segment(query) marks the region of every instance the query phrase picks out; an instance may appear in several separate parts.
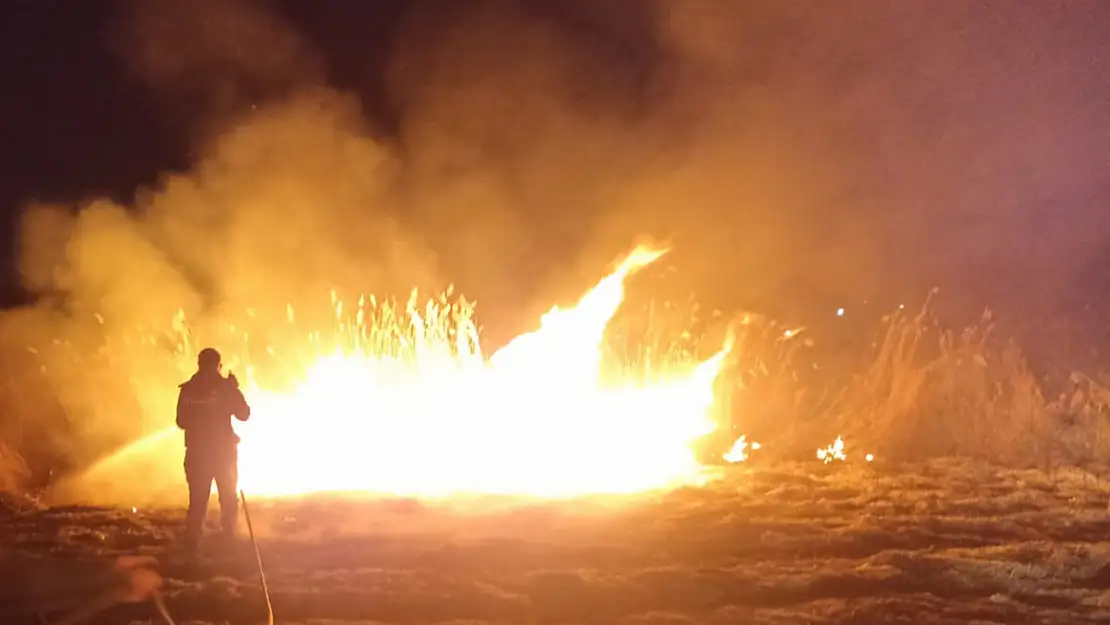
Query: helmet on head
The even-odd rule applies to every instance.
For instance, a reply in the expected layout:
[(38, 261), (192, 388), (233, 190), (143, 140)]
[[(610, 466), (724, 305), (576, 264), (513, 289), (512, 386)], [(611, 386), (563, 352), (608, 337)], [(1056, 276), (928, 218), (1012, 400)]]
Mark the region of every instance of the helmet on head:
[(222, 361), (221, 355), (216, 349), (208, 347), (201, 350), (198, 355), (198, 368), (201, 370), (218, 370)]

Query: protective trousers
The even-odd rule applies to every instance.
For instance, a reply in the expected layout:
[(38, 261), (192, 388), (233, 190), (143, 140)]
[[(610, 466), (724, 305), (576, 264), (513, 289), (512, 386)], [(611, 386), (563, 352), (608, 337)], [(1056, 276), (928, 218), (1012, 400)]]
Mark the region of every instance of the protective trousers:
[(186, 524), (186, 538), (195, 544), (202, 537), (213, 481), (217, 489), (221, 516), (221, 526), (225, 535), (234, 536), (237, 529), (237, 481), (238, 477), (237, 462), (237, 450), (235, 446), (210, 449), (202, 448), (187, 448), (184, 466), (189, 490), (189, 505)]

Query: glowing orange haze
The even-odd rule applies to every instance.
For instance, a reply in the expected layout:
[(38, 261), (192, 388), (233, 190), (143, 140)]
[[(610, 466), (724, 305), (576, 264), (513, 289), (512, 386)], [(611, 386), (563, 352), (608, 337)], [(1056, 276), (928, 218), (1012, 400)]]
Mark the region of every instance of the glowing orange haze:
[(252, 421), (236, 425), (241, 436), (240, 463), (241, 486), (249, 493), (268, 497), (319, 492), (368, 492), (425, 497), (475, 493), (562, 497), (590, 494), (622, 494), (703, 482), (710, 477), (693, 452), (694, 443), (717, 428), (711, 413), (714, 383), (730, 344), (706, 361), (685, 363), (680, 370), (650, 372), (648, 380), (619, 374), (602, 376), (603, 334), (624, 299), (624, 281), (631, 273), (657, 260), (666, 251), (639, 247), (571, 308), (548, 311), (538, 330), (518, 336), (487, 359), (483, 357), (472, 325), (434, 329), (410, 309), (414, 357), (382, 353), (372, 345), (360, 312), (348, 343), (308, 366), (301, 382), (289, 389), (263, 389), (249, 379), (243, 384), (254, 413)]

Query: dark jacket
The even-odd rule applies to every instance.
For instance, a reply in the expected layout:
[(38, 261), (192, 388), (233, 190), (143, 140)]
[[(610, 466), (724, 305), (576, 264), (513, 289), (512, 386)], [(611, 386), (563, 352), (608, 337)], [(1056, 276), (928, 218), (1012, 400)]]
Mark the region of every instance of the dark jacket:
[(250, 409), (234, 377), (225, 378), (219, 375), (202, 375), (198, 373), (185, 383), (181, 384), (177, 406), (177, 426), (185, 431), (185, 447), (222, 448), (236, 445), (239, 440), (232, 427), (231, 417), (246, 422), (250, 416)]

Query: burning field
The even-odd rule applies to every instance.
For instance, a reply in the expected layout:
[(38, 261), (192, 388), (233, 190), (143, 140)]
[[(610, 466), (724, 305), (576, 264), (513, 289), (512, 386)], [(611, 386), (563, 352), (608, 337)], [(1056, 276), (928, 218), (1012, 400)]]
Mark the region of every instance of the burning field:
[[(659, 259), (666, 251), (639, 246), (570, 309), (551, 308), (535, 331), (520, 335), (488, 357), (481, 352), (478, 330), (468, 310), (407, 307), (403, 317), (367, 318), (365, 297), (349, 318), (338, 304), (334, 343), (320, 343), (318, 333), (312, 337), (316, 352), (284, 388), (266, 387), (248, 365), (244, 389), (256, 417), (241, 425), (240, 478), (243, 489), (260, 496), (290, 496), (324, 492), (429, 497), (469, 495), (510, 495), (557, 498), (596, 494), (628, 494), (706, 482), (713, 472), (698, 456), (699, 448), (719, 427), (719, 415), (713, 412), (716, 379), (731, 346), (729, 342), (702, 360), (663, 360), (637, 370), (606, 355), (606, 330), (623, 301), (628, 275)], [(148, 502), (159, 495), (159, 481), (171, 487), (180, 481), (180, 433), (173, 427), (153, 434), (117, 452), (61, 487), (57, 495), (95, 502)], [(142, 466), (142, 481), (127, 479)]]
[[(1110, 618), (1110, 525), (1103, 450), (1107, 392), (1100, 381), (1073, 373), (1071, 392), (1049, 396), (1013, 344), (992, 341), (989, 316), (958, 335), (942, 328), (926, 306), (915, 316), (900, 310), (885, 318), (861, 365), (839, 370), (802, 327), (784, 327), (751, 314), (712, 314), (700, 325), (654, 315), (650, 289), (669, 250), (641, 244), (622, 256), (569, 306), (551, 308), (533, 327), (486, 354), (474, 303), (447, 294), (421, 303), (415, 292), (405, 304), (363, 296), (350, 306), (334, 294), (326, 315), (307, 319), (289, 303), (279, 317), (249, 308), (204, 329), (239, 376), (253, 416), (241, 425), (240, 472), (277, 621), (283, 623), (1058, 623), (1098, 623)], [(181, 433), (168, 425), (175, 385), (191, 371), (202, 342), (182, 310), (168, 331), (113, 334), (107, 319), (93, 370), (128, 371), (127, 378), (82, 372), (50, 391), (96, 415), (118, 410), (133, 396), (137, 413), (166, 415), (137, 437), (51, 483), (39, 502), (6, 511), (9, 553), (25, 559), (48, 557), (64, 570), (137, 554), (157, 558), (165, 607), (176, 623), (256, 623), (267, 613), (251, 544), (209, 545), (197, 560), (181, 553), (184, 489)], [(94, 601), (96, 586), (19, 573), (24, 567), (6, 566), (14, 596), (4, 623), (28, 623)], [(103, 624), (159, 619), (150, 601), (113, 606), (90, 621)], [(28, 351), (45, 367), (80, 354), (74, 344), (56, 340)]]
[[(437, 302), (385, 316), (365, 298), (352, 313), (336, 302), (333, 334), (312, 333), (301, 371), (280, 387), (242, 356), (245, 392), (255, 411), (242, 433), (241, 473), (278, 623), (966, 623), (1099, 623), (1110, 617), (1110, 549), (1105, 541), (1110, 486), (1097, 469), (1003, 468), (979, 460), (909, 461), (852, 447), (852, 437), (809, 448), (807, 461), (792, 461), (733, 426), (745, 422), (743, 392), (732, 398), (725, 381), (752, 347), (743, 317), (701, 356), (694, 348), (671, 353), (669, 358), (623, 360), (613, 352), (614, 335), (629, 329), (614, 320), (626, 300), (626, 282), (666, 254), (664, 250), (638, 246), (571, 307), (552, 309), (535, 329), (484, 355), (472, 308)], [(78, 563), (140, 553), (158, 558), (167, 612), (179, 623), (261, 623), (267, 612), (251, 545), (209, 546), (198, 561), (185, 557), (178, 548), (183, 523), (180, 433), (170, 428), (132, 443), (54, 488), (43, 506), (6, 511), (12, 551)], [(968, 343), (923, 364), (905, 329), (892, 320), (876, 358), (860, 386), (882, 380), (895, 389), (914, 379), (919, 390), (907, 405), (929, 406), (930, 373), (953, 354), (968, 356)], [(5, 622), (38, 622), (39, 615), (87, 602), (91, 589), (46, 584), (22, 595)], [(149, 602), (113, 607), (92, 623), (144, 622), (160, 618)], [(766, 393), (767, 362), (762, 377), (742, 374), (744, 392)], [(1011, 392), (978, 408), (1015, 411)], [(801, 329), (775, 330), (778, 345), (796, 338)], [(897, 393), (885, 392), (881, 415), (900, 403)], [(867, 406), (856, 391), (834, 406)], [(915, 421), (902, 413), (896, 423), (909, 428)], [(860, 437), (870, 445), (890, 436)]]
[[(7, 85), (32, 139), (11, 146), (13, 268), (21, 299), (0, 312), (0, 542), (0, 625), (37, 623), (105, 597), (116, 601), (89, 623), (152, 623), (161, 618), (143, 592), (118, 589), (120, 556), (153, 556), (168, 614), (177, 624), (262, 623), (266, 616), (259, 567), (265, 570), (277, 623), (421, 624), (1110, 623), (1110, 378), (1096, 328), (1105, 329), (1105, 212), (1105, 79), (1102, 22), (1076, 7), (945, 7), (898, 3), (520, 1), (330, 3), (328, 10), (293, 2), (140, 0), (97, 9), (87, 28), (46, 8), (40, 18), (60, 33), (54, 43), (29, 24), (12, 31), (13, 65), (27, 82)], [(204, 347), (217, 347), (254, 410), (238, 430), (240, 481), (263, 564), (249, 543), (205, 543), (197, 560), (180, 550), (185, 498), (182, 433), (174, 426), (175, 398)]]

